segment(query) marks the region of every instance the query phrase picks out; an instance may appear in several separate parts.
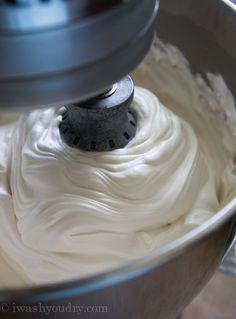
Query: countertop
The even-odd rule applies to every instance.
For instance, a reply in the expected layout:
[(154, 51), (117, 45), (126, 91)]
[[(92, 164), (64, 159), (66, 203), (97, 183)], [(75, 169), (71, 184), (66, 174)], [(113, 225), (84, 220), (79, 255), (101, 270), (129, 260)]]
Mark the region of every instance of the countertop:
[(196, 298), (193, 302), (186, 310), (183, 316), (183, 319), (236, 319), (236, 278), (225, 275), (221, 272), (217, 272), (210, 282), (200, 294)]

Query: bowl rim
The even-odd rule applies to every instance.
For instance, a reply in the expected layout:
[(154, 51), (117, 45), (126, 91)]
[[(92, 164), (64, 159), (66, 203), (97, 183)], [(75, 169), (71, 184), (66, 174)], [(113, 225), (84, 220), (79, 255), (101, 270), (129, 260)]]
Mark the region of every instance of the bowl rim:
[(232, 9), (236, 11), (236, 2), (233, 2), (233, 0), (220, 0), (222, 1), (227, 5), (231, 7), (231, 9)]

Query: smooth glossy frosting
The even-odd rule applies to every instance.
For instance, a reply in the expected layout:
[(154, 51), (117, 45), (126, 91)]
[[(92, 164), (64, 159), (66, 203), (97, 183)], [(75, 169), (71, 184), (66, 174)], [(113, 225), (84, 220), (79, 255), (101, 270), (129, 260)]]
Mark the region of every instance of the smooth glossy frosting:
[(123, 149), (102, 153), (88, 153), (71, 148), (63, 143), (58, 130), (62, 109), (54, 108), (39, 110), (23, 115), (16, 121), (1, 125), (0, 134), (2, 151), (0, 155), (0, 203), (1, 207), (0, 222), (0, 286), (7, 286), (51, 282), (88, 275), (119, 265), (156, 249), (174, 240), (209, 218), (236, 195), (235, 157), (236, 151), (236, 118), (234, 100), (221, 77), (208, 74), (209, 87), (200, 76), (192, 76), (187, 62), (179, 51), (171, 46), (167, 46), (156, 40), (148, 57), (137, 71), (135, 77), (138, 83), (151, 89), (156, 95), (140, 87), (136, 87), (134, 101), (132, 105), (138, 124), (136, 137)]

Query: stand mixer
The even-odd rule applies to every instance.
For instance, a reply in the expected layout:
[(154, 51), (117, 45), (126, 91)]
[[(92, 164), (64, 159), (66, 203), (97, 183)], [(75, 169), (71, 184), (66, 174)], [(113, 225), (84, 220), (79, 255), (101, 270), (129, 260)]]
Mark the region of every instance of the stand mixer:
[(129, 112), (129, 106), (132, 101), (134, 88), (131, 78), (126, 76), (142, 59), (150, 47), (154, 31), (154, 24), (158, 7), (158, 1), (154, 0), (137, 1), (133, 0), (123, 0), (101, 1), (97, 0), (67, 1), (58, 0), (50, 1), (0, 1), (0, 58), (2, 62), (0, 66), (0, 97), (2, 106), (7, 109), (31, 109), (35, 107), (45, 107), (53, 105), (66, 105), (67, 109), (60, 126), (60, 131), (63, 139), (71, 146), (76, 147), (89, 151), (105, 151), (124, 147), (132, 138), (135, 134), (135, 117)]
[[(159, 2), (155, 0), (63, 0), (39, 1), (21, 0), (0, 1), (0, 97), (2, 110), (10, 111), (29, 110), (34, 108), (66, 105), (59, 128), (61, 137), (69, 146), (92, 152), (109, 151), (123, 147), (134, 137), (136, 130), (136, 119), (129, 109), (133, 97), (134, 87), (132, 80), (128, 75), (141, 61), (150, 47), (155, 29), (156, 17)], [(212, 220), (161, 251), (109, 272), (74, 281), (33, 288), (4, 291), (0, 291), (0, 304), (9, 305), (24, 304), (37, 305), (56, 305), (81, 304), (108, 305), (111, 313), (102, 313), (101, 318), (145, 318), (174, 319), (203, 287), (217, 267), (225, 251), (232, 242), (235, 232), (235, 211), (236, 203), (231, 203)], [(164, 0), (159, 19), (160, 35), (168, 41), (172, 41), (182, 48), (188, 59), (190, 46), (186, 38), (189, 30), (192, 39), (195, 39), (195, 29), (182, 26), (174, 12), (178, 12), (175, 0)], [(179, 14), (194, 20), (197, 6), (204, 8), (213, 4), (214, 0), (201, 0), (191, 8), (187, 5), (188, 0), (180, 2), (190, 10)], [(18, 312), (13, 315), (18, 318), (43, 318), (43, 314), (38, 313), (28, 314)], [(52, 312), (47, 318), (75, 318), (74, 313), (56, 314)], [(229, 68), (220, 71), (235, 89), (234, 78), (229, 75)], [(6, 313), (1, 313), (0, 318), (13, 318), (9, 309)], [(99, 318), (97, 314), (85, 313), (82, 318)], [(226, 10), (227, 17), (231, 16), (223, 5), (223, 1), (218, 0), (220, 10)], [(209, 56), (209, 65), (213, 59)], [(181, 40), (186, 44), (181, 46)], [(199, 51), (195, 48), (194, 53)]]

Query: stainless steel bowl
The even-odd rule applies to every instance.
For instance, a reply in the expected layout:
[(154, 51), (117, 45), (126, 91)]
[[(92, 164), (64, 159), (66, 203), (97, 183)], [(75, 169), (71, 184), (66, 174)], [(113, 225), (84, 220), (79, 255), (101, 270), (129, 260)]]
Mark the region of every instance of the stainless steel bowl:
[[(0, 318), (45, 318), (45, 312), (49, 313), (46, 318), (77, 318), (79, 313), (81, 318), (144, 319), (175, 319), (208, 281), (219, 265), (227, 249), (234, 238), (236, 227), (236, 198), (226, 207), (216, 214), (213, 218), (191, 232), (160, 250), (111, 271), (83, 279), (40, 287), (5, 291), (0, 291)], [(234, 40), (236, 29), (236, 7), (228, 0), (200, 0), (196, 1), (184, 0), (162, 0), (161, 6), (157, 23), (157, 30), (160, 37), (178, 46), (190, 61), (194, 70), (200, 72), (211, 71), (215, 73), (221, 73), (234, 94), (236, 94), (236, 44)]]

